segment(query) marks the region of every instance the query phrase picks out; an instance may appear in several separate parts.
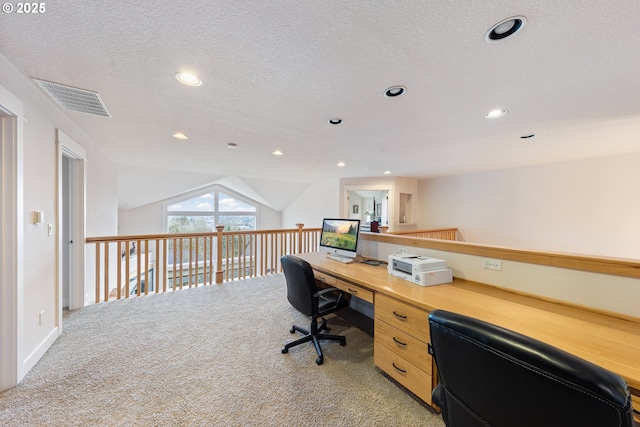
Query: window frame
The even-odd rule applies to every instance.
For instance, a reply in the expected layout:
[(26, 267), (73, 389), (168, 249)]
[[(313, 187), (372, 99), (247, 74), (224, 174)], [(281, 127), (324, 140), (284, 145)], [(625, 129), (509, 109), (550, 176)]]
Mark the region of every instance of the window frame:
[[(255, 229), (258, 229), (260, 207), (260, 203), (222, 185), (217, 184), (188, 192), (179, 196), (163, 201), (163, 232), (168, 235), (168, 216), (213, 216), (214, 220), (214, 228), (219, 222), (219, 217), (224, 216), (255, 216)], [(169, 211), (169, 206), (180, 202), (198, 197), (208, 193), (213, 193), (214, 207), (213, 211)], [(220, 192), (249, 205), (254, 207), (256, 211), (219, 211), (219, 198)], [(215, 227), (211, 232), (216, 232)]]

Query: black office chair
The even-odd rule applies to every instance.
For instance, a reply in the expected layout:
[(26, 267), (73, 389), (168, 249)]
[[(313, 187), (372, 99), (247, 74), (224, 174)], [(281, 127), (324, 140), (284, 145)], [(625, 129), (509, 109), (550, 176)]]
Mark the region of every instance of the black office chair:
[(305, 335), (301, 338), (285, 345), (282, 349), (282, 353), (287, 353), (290, 348), (306, 342), (313, 341), (318, 355), (316, 362), (320, 366), (323, 362), (323, 353), (319, 341), (324, 340), (339, 341), (341, 346), (346, 346), (346, 338), (342, 336), (325, 334), (321, 331), (329, 331), (324, 317), (320, 326), (318, 326), (318, 318), (342, 308), (349, 304), (342, 292), (335, 288), (318, 290), (311, 265), (307, 262), (295, 256), (287, 255), (281, 258), (281, 264), (285, 275), (287, 286), (287, 297), (290, 303), (300, 312), (311, 317), (311, 324), (309, 329), (293, 325), (289, 332), (299, 332)]
[(450, 427), (523, 427), (560, 426), (629, 427), (634, 425), (630, 394), (627, 384), (622, 378), (598, 366), (544, 343), (509, 330), (473, 318), (435, 309), (429, 316), (431, 340), (430, 351), (435, 359), (439, 375), (439, 383), (433, 393), (433, 401), (441, 408), (445, 424)]

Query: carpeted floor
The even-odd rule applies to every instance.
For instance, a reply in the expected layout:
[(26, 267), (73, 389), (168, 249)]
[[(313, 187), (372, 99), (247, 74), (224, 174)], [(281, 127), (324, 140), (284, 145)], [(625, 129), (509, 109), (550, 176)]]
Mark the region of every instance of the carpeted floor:
[(265, 277), (91, 306), (65, 315), (63, 334), (19, 385), (0, 394), (0, 425), (9, 426), (360, 426), (445, 426), (440, 417), (381, 373), (373, 364), (372, 322), (350, 308), (328, 318), (330, 332), (347, 336), (347, 347), (342, 347), (337, 343), (324, 343), (325, 364), (316, 366), (313, 344), (295, 347), (286, 356), (280, 352), (282, 345), (298, 336), (287, 332), (293, 323), (306, 327), (310, 321), (287, 303), (284, 276), (279, 274)]

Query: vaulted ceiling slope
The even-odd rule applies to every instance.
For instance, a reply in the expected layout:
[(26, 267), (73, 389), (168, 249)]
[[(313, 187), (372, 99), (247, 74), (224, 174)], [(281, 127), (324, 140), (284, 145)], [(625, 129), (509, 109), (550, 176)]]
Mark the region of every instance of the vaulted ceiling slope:
[[(146, 189), (130, 178), (145, 168), (164, 171), (177, 177), (185, 171), (185, 185), (232, 175), (245, 180), (291, 182), (296, 192), (302, 184), (330, 178), (390, 175), (423, 178), (640, 151), (640, 2), (636, 0), (557, 0), (396, 1), (328, 1), (304, 0), (245, 2), (235, 0), (103, 2), (61, 0), (49, 3), (42, 14), (3, 13), (0, 17), (0, 52), (26, 76), (98, 92), (112, 117), (64, 111), (119, 167), (128, 184), (120, 186), (119, 203), (127, 208), (140, 204)], [(491, 26), (513, 16), (525, 17), (525, 26), (514, 35), (494, 44), (484, 40)], [(198, 87), (183, 86), (174, 76), (180, 70), (197, 74), (204, 82)], [(385, 90), (397, 84), (407, 89), (401, 97), (384, 97)], [(505, 116), (490, 120), (484, 116), (493, 109), (508, 110)], [(182, 142), (171, 137), (174, 132), (183, 132), (190, 138)], [(261, 195), (269, 201), (269, 185), (262, 185)], [(161, 181), (153, 196), (164, 197)], [(342, 118), (340, 126), (328, 123), (331, 118)]]

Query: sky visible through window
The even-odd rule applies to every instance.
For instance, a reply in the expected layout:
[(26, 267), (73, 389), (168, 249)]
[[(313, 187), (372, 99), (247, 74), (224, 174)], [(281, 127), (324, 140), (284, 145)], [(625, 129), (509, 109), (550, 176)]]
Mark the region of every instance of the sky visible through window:
[(172, 233), (185, 233), (215, 231), (215, 225), (224, 225), (226, 231), (245, 230), (255, 230), (257, 222), (257, 207), (221, 191), (212, 191), (192, 198), (168, 205), (167, 210), (167, 232)]

